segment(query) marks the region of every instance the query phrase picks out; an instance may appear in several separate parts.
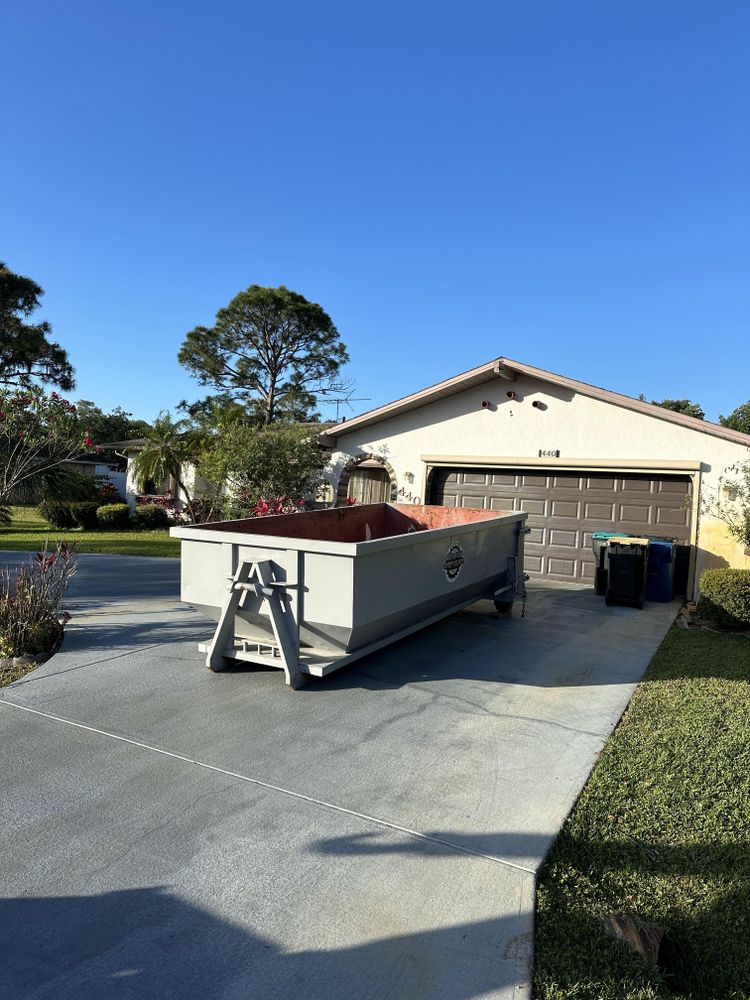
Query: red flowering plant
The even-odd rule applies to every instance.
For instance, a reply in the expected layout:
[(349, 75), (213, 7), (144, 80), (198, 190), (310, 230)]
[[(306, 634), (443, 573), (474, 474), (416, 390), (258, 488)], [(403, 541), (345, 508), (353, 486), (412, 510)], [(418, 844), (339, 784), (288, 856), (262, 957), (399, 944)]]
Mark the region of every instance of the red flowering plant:
[(49, 472), (78, 455), (86, 446), (87, 432), (82, 428), (74, 406), (56, 393), (46, 394), (38, 386), (24, 389), (0, 392), (0, 506), (7, 505), (16, 489), (33, 478)]
[(253, 507), (251, 516), (255, 517), (259, 517), (300, 512), (305, 510), (305, 503), (303, 499), (292, 499), (282, 496), (275, 496), (267, 499), (263, 498), (258, 499)]

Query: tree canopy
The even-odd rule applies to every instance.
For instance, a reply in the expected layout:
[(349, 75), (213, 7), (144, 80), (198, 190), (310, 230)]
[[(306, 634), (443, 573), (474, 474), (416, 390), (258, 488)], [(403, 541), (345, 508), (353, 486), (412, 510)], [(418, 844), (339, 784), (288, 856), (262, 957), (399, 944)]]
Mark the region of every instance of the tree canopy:
[(16, 274), (0, 261), (0, 383), (9, 386), (28, 388), (36, 381), (56, 385), (67, 391), (74, 387), (73, 370), (66, 351), (57, 343), (50, 340), (51, 326), (48, 322), (30, 323), (26, 321), (39, 306), (43, 289), (30, 278)]
[(218, 491), (222, 491), (225, 517), (250, 516), (259, 501), (280, 498), (295, 501), (314, 495), (321, 481), (327, 458), (318, 445), (315, 433), (308, 427), (278, 424), (272, 427), (252, 428), (230, 416), (222, 422), (213, 435), (205, 437), (198, 463), (198, 474)]
[(739, 406), (728, 416), (720, 416), (719, 421), (722, 426), (746, 434), (750, 434), (750, 400)]
[(309, 420), (312, 416), (318, 397), (342, 389), (341, 368), (348, 360), (348, 354), (330, 317), (321, 307), (283, 286), (272, 288), (251, 285), (217, 313), (213, 328), (200, 326), (188, 333), (177, 358), (202, 384), (241, 400), (260, 425), (269, 425), (275, 422)]
[(28, 389), (0, 390), (0, 509), (10, 503), (16, 491), (33, 480), (49, 482), (63, 463), (75, 457), (91, 443), (80, 423), (74, 406), (54, 392), (48, 396), (36, 385)]
[[(121, 407), (115, 407), (110, 413), (106, 413), (98, 406), (90, 400), (80, 400), (76, 403), (79, 420), (96, 446), (104, 443), (146, 437), (151, 429), (151, 425), (146, 421), (135, 418)], [(104, 449), (104, 460), (121, 462), (120, 457), (113, 451)]]
[(652, 400), (652, 404), (699, 419), (704, 419), (705, 415), (703, 408), (699, 404), (687, 399), (665, 399), (660, 401)]

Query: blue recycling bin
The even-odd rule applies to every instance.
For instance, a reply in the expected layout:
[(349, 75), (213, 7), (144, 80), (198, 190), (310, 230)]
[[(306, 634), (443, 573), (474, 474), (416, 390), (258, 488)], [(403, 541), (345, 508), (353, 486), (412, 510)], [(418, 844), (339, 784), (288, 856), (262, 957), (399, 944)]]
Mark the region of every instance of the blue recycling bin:
[(673, 599), (674, 587), (675, 556), (675, 543), (671, 541), (658, 539), (652, 539), (649, 544), (646, 595), (647, 600), (664, 603), (669, 602)]

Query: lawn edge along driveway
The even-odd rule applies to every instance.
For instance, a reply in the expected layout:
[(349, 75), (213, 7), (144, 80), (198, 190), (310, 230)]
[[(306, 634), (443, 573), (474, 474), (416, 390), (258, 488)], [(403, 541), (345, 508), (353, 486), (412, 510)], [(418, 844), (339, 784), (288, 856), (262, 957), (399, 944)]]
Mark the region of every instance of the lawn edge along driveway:
[[(541, 869), (538, 882), (535, 964), (535, 996), (542, 1000), (594, 997), (610, 1000), (687, 997), (697, 1000), (750, 997), (750, 635), (672, 627), (653, 659), (618, 728), (606, 744), (586, 786)], [(611, 914), (627, 914), (666, 928), (670, 944), (660, 969), (648, 969), (626, 946), (615, 941), (604, 928)]]

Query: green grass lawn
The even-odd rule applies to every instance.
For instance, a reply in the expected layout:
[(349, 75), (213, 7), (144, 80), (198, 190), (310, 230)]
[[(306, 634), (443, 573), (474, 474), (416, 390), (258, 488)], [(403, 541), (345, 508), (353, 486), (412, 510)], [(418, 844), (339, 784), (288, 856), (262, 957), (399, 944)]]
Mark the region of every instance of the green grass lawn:
[[(586, 788), (560, 834), (540, 874), (537, 909), (535, 991), (536, 1000), (643, 1000), (647, 998), (746, 999), (750, 996), (750, 636), (673, 628), (656, 654), (621, 723), (605, 747)], [(610, 914), (633, 914), (666, 928), (676, 952), (667, 975), (644, 968), (637, 957), (603, 931), (603, 920)]]
[(147, 556), (165, 556), (180, 557), (180, 541), (169, 537), (167, 529), (118, 531), (110, 530), (84, 531), (80, 529), (72, 530), (62, 530), (51, 527), (33, 507), (12, 507), (13, 519), (11, 525), (0, 529), (0, 550), (15, 550), (36, 551), (42, 548), (45, 542), (53, 543), (59, 540), (75, 541), (82, 553), (100, 553)]

